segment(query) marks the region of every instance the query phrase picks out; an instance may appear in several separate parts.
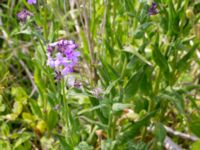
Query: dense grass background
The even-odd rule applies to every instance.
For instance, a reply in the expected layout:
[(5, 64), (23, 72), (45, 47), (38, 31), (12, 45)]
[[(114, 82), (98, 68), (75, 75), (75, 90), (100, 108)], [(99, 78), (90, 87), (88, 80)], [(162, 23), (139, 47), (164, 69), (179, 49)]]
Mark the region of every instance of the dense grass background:
[[(153, 1), (139, 0), (38, 0), (36, 5), (30, 5), (24, 0), (0, 0), (0, 6), (0, 128), (0, 149), (7, 150), (51, 149), (88, 150), (96, 149), (107, 150), (145, 150), (170, 149), (169, 145), (174, 148), (179, 148), (196, 150), (200, 149), (200, 93), (200, 53), (199, 49), (200, 31), (200, 0), (156, 0), (158, 13), (154, 15), (149, 15), (148, 11)], [(55, 42), (62, 39), (75, 40), (79, 46), (78, 50), (81, 54), (74, 73), (70, 74), (59, 82), (56, 81), (54, 71), (46, 63), (46, 50), (49, 43)], [(29, 17), (26, 22), (20, 22), (15, 15), (25, 8), (34, 15)], [(185, 138), (182, 134), (187, 135)]]

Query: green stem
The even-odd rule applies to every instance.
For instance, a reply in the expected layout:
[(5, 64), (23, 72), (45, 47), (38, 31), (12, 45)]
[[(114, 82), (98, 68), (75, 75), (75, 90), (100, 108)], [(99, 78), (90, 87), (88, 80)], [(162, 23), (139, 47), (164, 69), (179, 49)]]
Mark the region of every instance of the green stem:
[[(155, 102), (155, 98), (154, 100), (155, 94), (156, 96), (159, 90), (159, 88), (161, 73), (159, 69), (156, 76), (156, 81), (153, 92), (153, 96), (151, 97), (150, 97), (148, 109), (149, 114), (154, 108)], [(143, 141), (145, 137), (147, 132), (147, 128), (145, 126), (142, 130), (141, 138)]]
[(43, 34), (46, 42), (48, 38), (47, 34), (48, 32), (48, 17), (47, 19), (48, 13), (47, 4), (47, 0), (44, 0), (44, 4), (45, 2), (44, 7), (45, 7), (44, 10), (44, 17), (45, 23), (43, 23), (44, 32), (43, 33)]
[(141, 137), (141, 141), (144, 141), (145, 137), (147, 132), (146, 133), (147, 129), (145, 126), (142, 130)]
[[(61, 82), (62, 97), (64, 109), (64, 123), (66, 124), (67, 130), (66, 137), (68, 138), (71, 132), (70, 122), (69, 113), (70, 113), (69, 110), (68, 103), (68, 99), (66, 98), (65, 83), (64, 77)], [(73, 142), (74, 144), (72, 136), (70, 136), (70, 140), (72, 145), (74, 145)]]
[(157, 94), (159, 90), (159, 86), (161, 74), (160, 68), (157, 73), (155, 86), (154, 87), (154, 91), (153, 92), (154, 96), (157, 95)]

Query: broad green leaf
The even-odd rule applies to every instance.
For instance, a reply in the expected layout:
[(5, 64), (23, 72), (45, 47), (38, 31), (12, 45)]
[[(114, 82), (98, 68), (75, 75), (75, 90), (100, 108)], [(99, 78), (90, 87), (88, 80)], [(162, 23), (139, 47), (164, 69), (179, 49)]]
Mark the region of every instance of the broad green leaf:
[(35, 115), (39, 118), (42, 119), (43, 117), (42, 113), (39, 106), (38, 105), (37, 101), (33, 100), (28, 101), (31, 103), (29, 103), (31, 108), (31, 109), (34, 114)]
[(130, 79), (126, 85), (124, 91), (125, 95), (125, 99), (126, 97), (127, 99), (130, 98), (135, 95), (138, 89), (139, 89), (140, 83), (143, 77), (144, 73), (141, 71), (139, 71), (133, 75)]
[(148, 100), (144, 98), (136, 98), (134, 101), (134, 110), (136, 113), (140, 113), (140, 111), (144, 110), (148, 110)]
[(10, 142), (5, 140), (0, 140), (0, 149), (3, 150), (12, 150)]
[(122, 135), (120, 136), (118, 140), (120, 144), (121, 143), (122, 144), (139, 134), (141, 128), (145, 126), (149, 125), (149, 122), (151, 118), (155, 115), (156, 111), (152, 111), (154, 112), (151, 112), (145, 116), (145, 117), (138, 121), (130, 125), (128, 129), (124, 131)]
[(124, 51), (131, 53), (136, 56), (142, 61), (150, 66), (152, 66), (151, 62), (149, 61), (137, 51), (131, 46), (126, 46), (128, 47), (124, 47)]
[(42, 77), (41, 72), (39, 69), (39, 67), (35, 67), (34, 74), (34, 80), (36, 84), (40, 94), (42, 100), (44, 101), (46, 99), (46, 95), (44, 83), (41, 79), (41, 75)]
[(109, 139), (105, 140), (102, 140), (101, 145), (101, 150), (114, 150), (114, 148), (116, 141), (113, 141)]
[(189, 127), (192, 132), (197, 136), (200, 137), (200, 118), (196, 117), (192, 117), (190, 122), (189, 123)]
[(186, 54), (177, 62), (176, 69), (179, 71), (185, 71), (186, 68), (187, 70), (188, 62), (193, 61), (190, 59), (199, 45), (197, 42), (196, 44), (194, 44), (190, 50), (189, 50), (187, 54)]
[(178, 111), (182, 114), (186, 113), (184, 112), (185, 106), (183, 96), (174, 90), (171, 91), (165, 91), (165, 93), (163, 93), (158, 96), (160, 99), (164, 99), (168, 100), (175, 105)]
[(83, 45), (84, 55), (87, 60), (90, 60), (89, 52), (89, 48), (88, 43), (86, 36), (87, 36), (85, 32), (82, 30), (80, 31), (80, 35)]
[(16, 101), (13, 106), (13, 107), (12, 111), (14, 115), (15, 113), (18, 117), (19, 113), (20, 115), (23, 109), (23, 107), (22, 102), (18, 101)]
[(155, 128), (154, 133), (156, 138), (158, 142), (159, 143), (157, 143), (159, 147), (162, 146), (166, 135), (166, 131), (164, 127), (161, 123), (158, 122), (155, 126)]
[(47, 128), (47, 123), (46, 125), (45, 121), (42, 120), (38, 121), (38, 122), (36, 126), (36, 129), (40, 131), (40, 133), (44, 133), (45, 132)]
[(191, 145), (191, 150), (199, 150), (200, 148), (200, 140), (195, 142)]
[(6, 107), (5, 103), (4, 105), (3, 102), (3, 98), (1, 94), (0, 97), (0, 113), (5, 111)]
[(93, 150), (93, 146), (87, 145), (89, 144), (83, 141), (79, 143), (78, 146), (76, 146), (74, 150)]
[(152, 91), (152, 86), (151, 77), (152, 73), (151, 73), (150, 69), (146, 69), (146, 71), (141, 81), (140, 88), (141, 92), (145, 94), (146, 95), (151, 95)]
[(56, 125), (58, 121), (58, 115), (56, 111), (52, 110), (51, 110), (48, 115), (48, 120), (47, 120), (49, 131), (53, 131), (52, 130)]
[(0, 108), (0, 112), (4, 112), (6, 108), (6, 105), (2, 104), (1, 104)]
[(179, 92), (173, 91), (173, 96), (175, 97), (171, 99), (174, 101), (175, 105), (179, 111), (179, 113), (180, 111), (183, 115), (184, 113), (185, 106), (183, 96), (178, 93)]
[(129, 140), (124, 146), (124, 149), (127, 150), (148, 150), (148, 145), (144, 142), (133, 142), (133, 140)]
[(26, 141), (30, 139), (32, 135), (28, 133), (23, 133), (17, 140), (15, 143), (13, 148), (15, 149)]
[(25, 112), (23, 114), (22, 112), (22, 117), (24, 120), (25, 121), (28, 123), (33, 123), (36, 119), (37, 118), (29, 113)]
[(102, 105), (95, 106), (91, 108), (87, 108), (82, 110), (78, 112), (78, 115), (81, 115), (88, 112), (92, 112), (92, 111), (106, 107), (108, 106), (105, 104), (100, 104)]
[(7, 137), (8, 137), (10, 133), (10, 129), (8, 123), (5, 122), (1, 124), (1, 135)]
[(61, 145), (62, 150), (73, 150), (73, 148), (69, 145), (64, 137), (64, 136), (57, 134), (54, 135), (58, 138), (58, 139)]
[(129, 104), (118, 103), (114, 103), (112, 107), (112, 110), (115, 112), (122, 111), (126, 108), (129, 108), (133, 105)]
[(134, 38), (138, 39), (142, 39), (140, 38), (144, 37), (144, 31), (140, 30), (142, 29), (137, 29), (135, 33), (134, 34)]
[(107, 88), (104, 93), (106, 95), (110, 93), (113, 88), (117, 85), (120, 80), (120, 78), (116, 80), (111, 83), (110, 84)]
[[(101, 108), (97, 109), (96, 110), (97, 115), (102, 122), (106, 124), (108, 121), (108, 119), (104, 117), (104, 116), (100, 110), (100, 109)], [(93, 107), (98, 106), (100, 105), (99, 101), (100, 100), (94, 97), (90, 97), (90, 101)]]
[(11, 91), (12, 94), (15, 98), (15, 100), (21, 102), (24, 106), (27, 102), (28, 96), (25, 90), (21, 87), (13, 87)]
[(168, 63), (166, 59), (162, 54), (160, 51), (161, 50), (157, 47), (154, 47), (153, 52), (153, 58), (155, 62), (160, 68), (161, 70), (167, 73), (169, 73), (169, 68)]
[(169, 9), (168, 10), (168, 14), (169, 18), (168, 23), (169, 34), (171, 35), (179, 33), (178, 32), (178, 30), (175, 30), (178, 28), (177, 24), (175, 24), (176, 11), (175, 10), (174, 5), (172, 1), (173, 0), (168, 0)]
[(9, 120), (14, 120), (19, 116), (16, 114), (8, 114), (2, 117)]
[(102, 66), (99, 67), (100, 74), (101, 76), (105, 81), (108, 86), (111, 81), (115, 81), (115, 80), (119, 79), (120, 76), (119, 75), (115, 69), (110, 65), (102, 58), (101, 59)]

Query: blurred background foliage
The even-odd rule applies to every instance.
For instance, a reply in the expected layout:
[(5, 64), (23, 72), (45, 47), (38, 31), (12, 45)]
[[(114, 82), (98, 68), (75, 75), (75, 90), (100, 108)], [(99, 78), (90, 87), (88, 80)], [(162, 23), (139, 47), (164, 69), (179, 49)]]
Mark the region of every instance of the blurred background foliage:
[[(30, 5), (24, 0), (0, 0), (0, 7), (0, 128), (0, 149), (5, 150), (54, 149), (85, 150), (99, 149), (106, 150), (128, 150), (167, 149), (166, 144), (168, 138), (184, 149), (200, 150), (200, 122), (200, 47), (199, 43), (200, 37), (200, 0), (156, 0), (158, 13), (154, 15), (149, 15), (148, 11), (153, 1), (139, 0), (38, 0), (36, 5)], [(78, 43), (81, 56), (79, 60), (79, 65), (75, 67), (75, 72), (66, 77), (63, 83), (55, 81), (53, 70), (46, 65), (46, 49), (48, 44), (63, 39), (73, 39)], [(33, 14), (24, 22), (20, 22), (15, 15), (25, 8)], [(185, 138), (169, 132), (168, 128), (195, 138)], [(75, 83), (81, 86), (74, 86)]]

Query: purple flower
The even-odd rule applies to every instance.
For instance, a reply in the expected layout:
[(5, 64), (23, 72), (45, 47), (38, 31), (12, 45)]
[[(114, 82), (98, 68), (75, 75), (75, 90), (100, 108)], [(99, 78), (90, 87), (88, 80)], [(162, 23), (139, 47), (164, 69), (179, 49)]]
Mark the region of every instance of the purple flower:
[(56, 75), (56, 77), (55, 77), (57, 81), (60, 81), (62, 77), (62, 75), (60, 71), (55, 71)]
[(150, 15), (154, 15), (158, 13), (157, 6), (158, 5), (154, 2), (152, 2), (152, 4), (148, 11), (149, 16)]
[(28, 16), (32, 16), (32, 13), (31, 13), (25, 9), (23, 10), (17, 14), (18, 19), (22, 22), (25, 22), (26, 21)]
[(50, 43), (48, 46), (47, 51), (47, 65), (54, 69), (56, 74), (56, 79), (59, 80), (61, 79), (61, 77), (66, 75), (72, 72), (75, 65), (77, 65), (78, 61), (78, 57), (80, 56), (80, 53), (77, 51), (76, 50), (78, 46), (74, 41), (62, 40), (54, 43)]
[(28, 4), (36, 4), (38, 2), (35, 0), (28, 0), (28, 2), (27, 0)]

